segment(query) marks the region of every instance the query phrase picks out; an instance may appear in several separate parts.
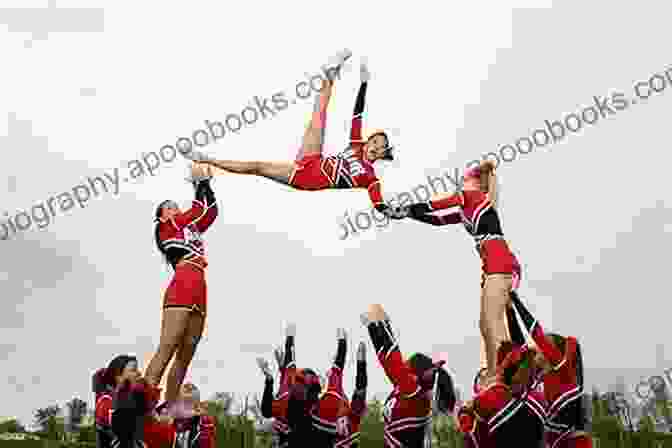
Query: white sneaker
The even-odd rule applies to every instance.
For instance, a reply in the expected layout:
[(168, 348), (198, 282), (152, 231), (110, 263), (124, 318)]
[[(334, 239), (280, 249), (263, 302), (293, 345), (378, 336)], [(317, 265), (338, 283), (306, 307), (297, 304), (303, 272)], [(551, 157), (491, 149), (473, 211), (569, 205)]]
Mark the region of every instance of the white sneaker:
[(348, 59), (352, 56), (352, 52), (348, 49), (345, 49), (332, 56), (329, 60), (322, 68), (327, 77), (332, 80), (339, 74), (342, 67)]
[(181, 154), (187, 159), (197, 163), (201, 162), (205, 162), (214, 160), (215, 159), (204, 152), (196, 150), (192, 150), (186, 153), (179, 151), (177, 151)]

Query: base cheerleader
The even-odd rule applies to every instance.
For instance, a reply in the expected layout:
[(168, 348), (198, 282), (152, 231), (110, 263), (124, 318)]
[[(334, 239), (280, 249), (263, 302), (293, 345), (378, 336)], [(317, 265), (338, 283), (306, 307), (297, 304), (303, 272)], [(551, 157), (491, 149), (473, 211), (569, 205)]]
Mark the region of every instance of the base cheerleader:
[(386, 448), (423, 448), (430, 433), (427, 429), (431, 424), (432, 408), (437, 409), (444, 414), (452, 412), (456, 401), (456, 397), (452, 379), (446, 370), (442, 368), (443, 361), (435, 362), (429, 357), (418, 352), (405, 361), (402, 356), (388, 316), (380, 305), (372, 305), (367, 312), (360, 317), (368, 331), (379, 361), (389, 380), (393, 385), (393, 390), (386, 400), (384, 407), (384, 439)]
[(122, 355), (113, 359), (106, 368), (98, 370), (93, 377), (93, 388), (96, 399), (95, 412), (95, 420), (98, 444), (100, 448), (170, 448), (174, 431), (171, 425), (163, 422), (156, 417), (155, 408), (161, 393), (160, 389), (147, 383), (141, 376), (136, 357)]
[(549, 405), (546, 427), (546, 437), (549, 448), (592, 448), (592, 438), (586, 430), (587, 417), (583, 399), (584, 392), (583, 363), (580, 344), (576, 338), (571, 336), (562, 336), (555, 334), (545, 334), (541, 325), (524, 305), (518, 296), (514, 294), (512, 303), (536, 346), (538, 355), (536, 362), (543, 369), (538, 379), (542, 382), (545, 398)]

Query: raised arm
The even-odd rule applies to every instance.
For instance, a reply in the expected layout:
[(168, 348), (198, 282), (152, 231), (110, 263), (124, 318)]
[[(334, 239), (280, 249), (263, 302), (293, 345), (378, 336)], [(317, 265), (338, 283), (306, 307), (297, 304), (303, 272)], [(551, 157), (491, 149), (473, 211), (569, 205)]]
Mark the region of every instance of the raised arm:
[(355, 389), (352, 396), (351, 405), (353, 423), (357, 425), (359, 424), (366, 410), (367, 404), (366, 405), (368, 381), (366, 359), (366, 345), (364, 342), (360, 342), (357, 352), (357, 360), (355, 384)]
[[(526, 339), (524, 334), (520, 326), (516, 317), (516, 312), (513, 306), (507, 306), (506, 313), (508, 327), (511, 340), (514, 344), (521, 346), (526, 343)], [(510, 293), (511, 297), (516, 296), (517, 298), (517, 293), (514, 291)]]
[(524, 305), (516, 293), (511, 296), (512, 302), (526, 329), (531, 336), (537, 346), (544, 356), (552, 365), (555, 369), (560, 368), (564, 360), (564, 354), (548, 340), (539, 322), (534, 318), (530, 312)]
[(180, 229), (193, 224), (201, 233), (205, 232), (214, 221), (218, 215), (218, 209), (215, 196), (210, 184), (211, 176), (202, 169), (194, 167), (191, 181), (195, 191), (195, 198), (192, 202), (192, 207), (188, 210), (180, 214), (173, 218), (174, 225)]
[(395, 386), (399, 388), (400, 392), (407, 397), (412, 396), (420, 392), (421, 388), (418, 379), (408, 364), (403, 359), (389, 319), (380, 305), (372, 305), (368, 313), (362, 316), (362, 322), (367, 328), (378, 359), (388, 378)]
[(351, 125), (350, 139), (351, 145), (355, 143), (362, 143), (363, 141), (362, 129), (363, 125), (363, 118), (365, 106), (365, 101), (368, 83), (370, 76), (366, 64), (361, 64), (360, 69), (360, 76), (361, 82), (356, 100)]
[(285, 372), (289, 369), (296, 369), (295, 350), (295, 344), (296, 326), (293, 324), (289, 324), (286, 329), (284, 352), (284, 356), (281, 368)]
[(337, 331), (337, 348), (332, 367), (328, 372), (327, 381), (327, 393), (337, 394), (340, 398), (343, 394), (342, 387), (342, 381), (343, 371), (345, 367), (347, 352), (347, 336), (345, 330), (340, 327)]
[(264, 377), (265, 381), (264, 388), (262, 396), (261, 409), (262, 416), (266, 418), (273, 418), (273, 388), (274, 382), (273, 375), (267, 360), (261, 357), (257, 359), (257, 363)]

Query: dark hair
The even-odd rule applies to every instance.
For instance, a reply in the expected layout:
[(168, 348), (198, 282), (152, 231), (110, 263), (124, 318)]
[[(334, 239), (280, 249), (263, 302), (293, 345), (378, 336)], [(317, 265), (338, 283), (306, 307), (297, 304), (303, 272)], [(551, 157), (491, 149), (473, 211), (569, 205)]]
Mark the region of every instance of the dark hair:
[(165, 251), (162, 246), (160, 236), (160, 228), (161, 224), (160, 217), (161, 219), (163, 209), (167, 203), (172, 202), (169, 200), (165, 200), (156, 207), (154, 220), (155, 224), (154, 235), (155, 243), (156, 247), (160, 253), (166, 264), (170, 265), (170, 262)]
[(394, 148), (390, 146), (390, 141), (388, 136), (386, 132), (382, 131), (379, 131), (374, 133), (368, 137), (367, 142), (371, 141), (371, 140), (377, 136), (383, 136), (385, 139), (385, 151), (382, 160), (393, 161), (394, 157), (392, 150)]
[[(453, 412), (456, 402), (456, 394), (452, 378), (448, 372), (442, 368), (438, 368), (436, 375), (438, 375), (437, 381), (437, 390), (434, 399), (440, 412), (445, 413)], [(428, 370), (435, 367), (432, 359), (427, 355), (420, 353), (416, 353), (409, 358), (409, 364), (413, 369), (418, 377), (422, 376)]]
[(100, 369), (94, 373), (92, 380), (93, 386), (93, 392), (97, 394), (113, 390), (116, 386), (116, 377), (121, 375), (125, 367), (131, 362), (137, 362), (137, 358), (129, 355), (119, 355), (110, 362), (106, 368)]
[(321, 387), (319, 377), (317, 373), (313, 369), (307, 368), (303, 368), (302, 372), (304, 380), (306, 383), (307, 401), (312, 402), (317, 401), (321, 392)]

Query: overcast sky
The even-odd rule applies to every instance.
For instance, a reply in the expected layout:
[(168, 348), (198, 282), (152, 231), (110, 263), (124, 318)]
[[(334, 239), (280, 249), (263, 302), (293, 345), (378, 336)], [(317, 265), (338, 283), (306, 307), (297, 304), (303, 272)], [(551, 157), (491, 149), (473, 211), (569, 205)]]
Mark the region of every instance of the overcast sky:
[[(114, 2), (62, 0), (58, 8), (104, 8), (104, 28), (76, 29), (91, 11), (74, 13), (72, 21), (47, 34), (19, 13), (0, 12), (0, 50), (4, 57), (0, 127), (1, 222), (94, 176), (99, 176), (204, 127), (203, 120), (220, 121), (254, 103), (254, 95), (269, 98), (316, 73), (327, 57), (345, 46), (354, 50), (354, 63), (366, 55), (373, 75), (368, 92), (365, 128), (394, 128), (400, 160), (379, 169), (388, 198), (424, 182), (426, 175), (449, 171), (532, 132), (617, 90), (632, 98), (632, 85), (672, 67), (669, 57), (669, 5), (652, 0), (633, 4), (596, 1), (478, 1), (458, 6), (446, 3), (342, 2), (324, 7), (313, 2)], [(341, 242), (340, 219), (368, 207), (366, 192), (294, 192), (263, 179), (222, 174), (212, 183), (221, 206), (220, 218), (207, 234), (209, 305), (208, 329), (189, 375), (208, 396), (216, 391), (261, 392), (264, 383), (253, 358), (270, 355), (271, 347), (282, 342), (282, 322), (296, 321), (299, 365), (326, 369), (334, 352), (336, 326), (346, 326), (352, 337), (346, 390), (353, 389), (355, 342), (366, 337), (357, 317), (372, 301), (384, 304), (399, 331), (402, 351), (444, 351), (458, 384), (466, 389), (478, 365), (479, 261), (470, 238), (461, 227), (435, 228), (406, 220)], [(668, 179), (671, 85), (666, 90), (541, 150), (537, 149), (501, 167), (503, 227), (525, 268), (521, 294), (542, 323), (560, 333), (577, 335), (583, 344), (587, 382), (607, 388), (621, 375), (628, 385), (665, 368), (665, 343), (671, 306), (664, 288), (672, 230)], [(28, 423), (35, 408), (64, 402), (77, 395), (91, 402), (90, 375), (119, 353), (135, 353), (146, 363), (158, 343), (161, 299), (170, 277), (153, 245), (153, 215), (155, 204), (169, 197), (188, 205), (194, 191), (183, 181), (188, 163), (179, 159), (139, 182), (122, 183), (119, 197), (108, 194), (59, 215), (45, 229), (32, 228), (1, 242), (0, 372), (8, 379), (0, 382), (0, 416), (17, 416)], [(222, 158), (249, 160), (293, 159), (313, 104), (306, 99), (206, 148)], [(337, 84), (328, 117), (327, 152), (343, 150), (359, 81), (356, 67)], [(370, 363), (370, 391), (390, 391), (380, 367)], [(22, 0), (2, 5), (47, 8), (47, 2)]]

